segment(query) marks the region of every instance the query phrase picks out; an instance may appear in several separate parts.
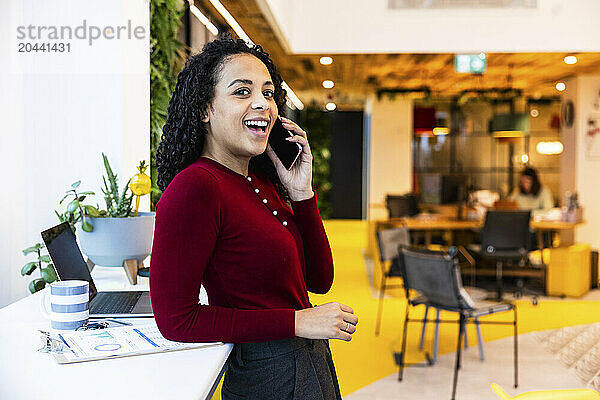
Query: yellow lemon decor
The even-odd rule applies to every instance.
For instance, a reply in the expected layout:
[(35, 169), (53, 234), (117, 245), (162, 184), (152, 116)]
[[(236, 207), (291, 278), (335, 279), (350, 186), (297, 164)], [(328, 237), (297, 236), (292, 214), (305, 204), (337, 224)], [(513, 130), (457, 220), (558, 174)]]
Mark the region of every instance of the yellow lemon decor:
[(149, 176), (145, 172), (147, 166), (143, 159), (138, 167), (139, 173), (135, 175), (131, 180), (129, 186), (131, 191), (136, 197), (136, 205), (134, 215), (134, 217), (138, 215), (139, 201), (141, 196), (151, 193), (151, 180)]

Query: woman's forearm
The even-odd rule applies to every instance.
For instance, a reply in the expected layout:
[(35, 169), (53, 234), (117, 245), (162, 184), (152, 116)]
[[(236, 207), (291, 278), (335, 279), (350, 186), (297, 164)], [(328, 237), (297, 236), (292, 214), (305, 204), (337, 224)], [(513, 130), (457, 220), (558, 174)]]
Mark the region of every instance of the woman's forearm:
[(333, 282), (333, 260), (330, 246), (317, 206), (316, 195), (307, 200), (292, 203), (296, 223), (302, 235), (304, 245), (305, 267), (306, 271), (305, 276), (308, 290), (314, 293), (326, 293), (330, 288)]

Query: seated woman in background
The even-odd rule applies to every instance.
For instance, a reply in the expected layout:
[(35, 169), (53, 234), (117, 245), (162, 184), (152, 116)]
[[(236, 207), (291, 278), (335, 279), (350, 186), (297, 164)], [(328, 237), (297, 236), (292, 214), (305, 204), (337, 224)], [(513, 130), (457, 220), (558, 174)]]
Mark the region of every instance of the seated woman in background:
[(539, 211), (543, 212), (553, 208), (554, 204), (551, 192), (547, 187), (541, 185), (537, 172), (534, 168), (526, 167), (522, 172), (520, 177), (519, 186), (509, 195), (508, 199), (516, 202), (519, 209), (524, 210)]

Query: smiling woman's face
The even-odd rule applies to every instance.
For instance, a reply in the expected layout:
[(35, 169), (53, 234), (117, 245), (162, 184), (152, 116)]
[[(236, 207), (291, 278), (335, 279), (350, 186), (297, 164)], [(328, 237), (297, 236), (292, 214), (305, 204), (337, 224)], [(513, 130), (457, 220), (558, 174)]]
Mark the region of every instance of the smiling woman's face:
[(208, 123), (208, 138), (211, 150), (220, 154), (238, 158), (252, 157), (262, 153), (266, 150), (268, 136), (278, 113), (277, 106), (274, 99), (274, 86), (269, 73), (264, 63), (254, 56), (249, 54), (239, 54), (231, 57), (225, 61), (216, 84), (214, 98), (203, 121)]

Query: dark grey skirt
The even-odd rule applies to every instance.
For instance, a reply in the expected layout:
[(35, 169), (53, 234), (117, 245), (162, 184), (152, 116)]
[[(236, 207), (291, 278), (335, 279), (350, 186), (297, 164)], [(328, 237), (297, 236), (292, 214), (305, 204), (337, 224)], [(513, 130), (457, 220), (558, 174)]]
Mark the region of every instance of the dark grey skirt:
[(236, 344), (228, 360), (221, 392), (223, 400), (251, 399), (296, 400), (336, 400), (341, 399), (340, 391), (328, 341), (298, 338), (255, 343)]

